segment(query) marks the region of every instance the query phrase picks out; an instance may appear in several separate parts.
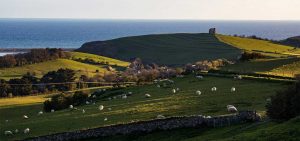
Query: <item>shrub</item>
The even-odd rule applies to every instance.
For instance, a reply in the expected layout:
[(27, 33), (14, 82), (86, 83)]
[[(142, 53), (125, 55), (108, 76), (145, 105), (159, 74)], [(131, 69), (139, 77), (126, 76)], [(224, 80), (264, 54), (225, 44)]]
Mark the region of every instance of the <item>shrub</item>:
[(248, 61), (254, 59), (258, 59), (265, 58), (267, 57), (260, 53), (251, 52), (253, 53), (249, 52), (245, 52), (240, 56), (242, 57), (238, 60), (243, 61)]
[(271, 97), (271, 102), (267, 104), (266, 109), (267, 107), (267, 114), (271, 119), (282, 120), (287, 120), (295, 117), (299, 115), (300, 115), (300, 88), (299, 81), (296, 86), (292, 87), (289, 88), (283, 91), (277, 93), (275, 96)]
[(56, 95), (52, 97), (51, 96), (51, 100), (48, 100), (44, 102), (44, 109), (46, 112), (50, 112), (52, 110), (50, 109), (59, 110), (64, 109), (69, 107), (69, 105), (73, 104), (73, 100), (71, 96), (70, 95), (62, 94), (58, 94), (60, 95)]
[(75, 92), (75, 93), (72, 98), (73, 98), (73, 105), (80, 105), (85, 102), (88, 98), (88, 94), (81, 91), (79, 91)]

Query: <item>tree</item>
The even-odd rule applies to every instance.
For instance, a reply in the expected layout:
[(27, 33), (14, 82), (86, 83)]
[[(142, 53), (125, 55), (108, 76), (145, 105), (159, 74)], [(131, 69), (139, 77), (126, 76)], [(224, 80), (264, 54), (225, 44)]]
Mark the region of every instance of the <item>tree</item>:
[(65, 91), (73, 89), (72, 81), (73, 82), (74, 82), (76, 78), (75, 73), (75, 71), (70, 69), (60, 69), (56, 71), (51, 71), (47, 73), (47, 74), (42, 77), (41, 81), (44, 83), (61, 83), (63, 84), (50, 85), (46, 88), (53, 89), (53, 87), (60, 91)]
[(10, 87), (8, 83), (6, 83), (8, 82), (2, 79), (0, 79), (0, 97), (7, 97), (9, 92)]
[(12, 94), (15, 96), (23, 96), (30, 95), (32, 91), (32, 85), (28, 80), (24, 79), (11, 79), (9, 82), (11, 89)]

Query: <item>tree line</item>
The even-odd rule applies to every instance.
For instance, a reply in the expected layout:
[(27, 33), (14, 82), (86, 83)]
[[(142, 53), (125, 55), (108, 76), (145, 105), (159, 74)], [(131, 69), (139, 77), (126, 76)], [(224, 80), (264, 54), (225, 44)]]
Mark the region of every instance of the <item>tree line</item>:
[(47, 48), (45, 49), (31, 49), (30, 52), (25, 53), (21, 53), (13, 55), (7, 55), (0, 57), (0, 68), (8, 68), (12, 67), (21, 66), (25, 65), (38, 63), (61, 58), (68, 58), (71, 56), (69, 52), (66, 52), (61, 49), (53, 48)]

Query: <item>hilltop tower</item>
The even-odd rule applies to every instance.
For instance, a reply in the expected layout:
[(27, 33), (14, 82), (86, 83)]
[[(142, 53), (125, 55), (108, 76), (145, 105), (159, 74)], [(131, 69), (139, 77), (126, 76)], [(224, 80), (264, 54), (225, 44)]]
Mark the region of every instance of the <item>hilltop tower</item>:
[(209, 30), (209, 34), (216, 34), (216, 28), (210, 28)]

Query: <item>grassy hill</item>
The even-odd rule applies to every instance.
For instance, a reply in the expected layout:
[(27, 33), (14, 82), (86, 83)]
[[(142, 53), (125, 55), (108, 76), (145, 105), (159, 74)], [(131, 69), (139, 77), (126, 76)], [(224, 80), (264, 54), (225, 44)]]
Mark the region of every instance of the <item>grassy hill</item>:
[(254, 60), (246, 62), (239, 62), (235, 64), (226, 66), (221, 68), (221, 70), (237, 72), (248, 73), (255, 73), (268, 74), (282, 76), (292, 77), (296, 74), (300, 74), (300, 58), (281, 58), (277, 59), (262, 59)]
[[(16, 78), (20, 77), (28, 72), (36, 74), (39, 77), (45, 74), (50, 71), (54, 71), (59, 69), (62, 68), (68, 68), (77, 71), (78, 76), (79, 75), (84, 74), (84, 75), (91, 76), (97, 74), (95, 70), (99, 70), (99, 73), (103, 73), (107, 70), (106, 69), (104, 65), (93, 65), (79, 62), (69, 59), (56, 59), (58, 60), (48, 61), (44, 62), (35, 64), (20, 66), (22, 67), (4, 68), (0, 68), (0, 79), (7, 79)], [(87, 58), (95, 60), (96, 62), (101, 61), (109, 62), (111, 65), (115, 65), (121, 67), (125, 67), (129, 65), (129, 63), (127, 62), (121, 61), (114, 59), (96, 55), (90, 54), (85, 53), (71, 52), (72, 58), (77, 59), (75, 58), (80, 58), (84, 59)]]
[(207, 34), (190, 34), (182, 33), (180, 34), (173, 34), (151, 35), (128, 37), (105, 41), (99, 41), (86, 43), (80, 48), (76, 51), (91, 53), (127, 61), (133, 58), (137, 57), (141, 58), (146, 62), (154, 62), (160, 64), (175, 65), (179, 65), (193, 62), (205, 59), (217, 59), (222, 58), (235, 59), (240, 54), (240, 50), (236, 48), (221, 42), (213, 35)]
[(293, 47), (276, 44), (272, 43), (268, 41), (259, 40), (246, 38), (234, 37), (233, 36), (221, 35), (219, 34), (215, 36), (221, 41), (230, 45), (238, 48), (243, 50), (254, 51), (262, 52), (272, 56), (292, 55), (300, 55), (300, 49), (294, 49)]
[[(0, 138), (4, 140), (11, 140), (22, 139), (30, 137), (60, 132), (99, 127), (107, 125), (132, 122), (132, 120), (138, 121), (154, 119), (157, 115), (161, 114), (167, 116), (194, 115), (214, 115), (227, 114), (226, 105), (233, 104), (240, 110), (256, 109), (260, 112), (265, 112), (266, 99), (282, 88), (287, 87), (287, 83), (275, 82), (270, 82), (254, 80), (235, 80), (232, 78), (210, 77), (205, 77), (202, 81), (192, 76), (185, 76), (187, 77), (172, 79), (176, 82), (169, 88), (158, 88), (155, 84), (146, 86), (132, 87), (125, 89), (110, 91), (98, 98), (98, 100), (95, 105), (90, 105), (80, 106), (78, 111), (71, 111), (68, 109), (51, 113), (47, 113), (37, 117), (37, 113), (43, 108), (41, 104), (30, 104), (18, 106), (0, 106), (0, 122), (0, 132), (4, 133), (4, 130), (10, 130), (30, 128), (30, 134), (26, 135), (20, 133), (10, 137), (4, 136), (4, 134), (0, 134)], [(107, 97), (112, 97), (118, 93), (126, 93), (130, 91), (134, 94), (126, 99), (117, 98), (109, 101)], [(177, 94), (171, 94), (172, 87), (181, 89)], [(99, 111), (98, 107), (100, 104), (105, 106), (104, 111)], [(217, 92), (211, 92), (210, 89), (215, 86), (218, 88)], [(202, 96), (196, 95), (196, 90), (202, 90)], [(238, 90), (234, 93), (231, 93), (230, 90), (234, 86)], [(150, 93), (152, 98), (145, 98), (144, 93)], [(29, 116), (28, 121), (21, 117), (25, 114)], [(80, 110), (85, 109), (86, 113), (84, 115)], [(11, 120), (8, 122), (3, 122), (7, 119)], [(104, 121), (104, 118), (108, 118), (108, 121)], [(107, 108), (113, 108), (109, 111)]]

